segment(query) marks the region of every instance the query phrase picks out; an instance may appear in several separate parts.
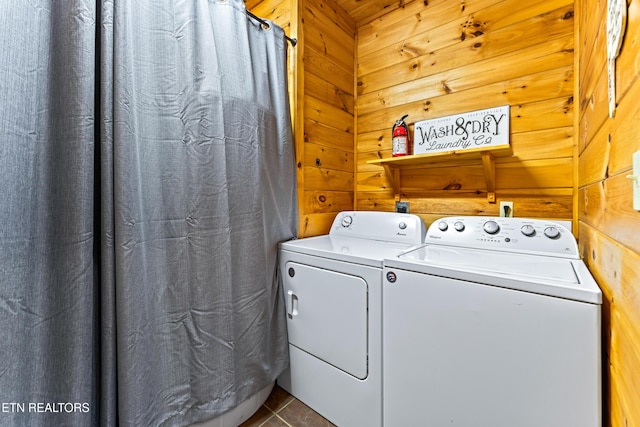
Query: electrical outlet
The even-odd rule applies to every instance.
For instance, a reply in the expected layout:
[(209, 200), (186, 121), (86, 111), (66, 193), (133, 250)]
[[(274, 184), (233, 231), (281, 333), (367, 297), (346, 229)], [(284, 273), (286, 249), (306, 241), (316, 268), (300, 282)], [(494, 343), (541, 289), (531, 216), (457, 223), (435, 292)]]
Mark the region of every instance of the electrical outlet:
[(633, 184), (633, 206), (634, 210), (640, 211), (640, 151), (638, 151), (633, 154), (633, 174), (632, 176), (634, 181)]
[(396, 212), (399, 213), (409, 213), (409, 202), (396, 202)]
[(502, 202), (501, 200), (500, 205), (500, 217), (512, 217), (514, 216), (513, 207), (513, 202)]

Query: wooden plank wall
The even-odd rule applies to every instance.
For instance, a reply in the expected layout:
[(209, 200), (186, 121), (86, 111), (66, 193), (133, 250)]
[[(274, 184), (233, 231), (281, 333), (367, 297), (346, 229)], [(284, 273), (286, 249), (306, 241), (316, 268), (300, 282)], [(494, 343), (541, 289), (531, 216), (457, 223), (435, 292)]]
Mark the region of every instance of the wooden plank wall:
[(578, 131), (578, 202), (579, 244), (583, 257), (603, 290), (603, 343), (605, 420), (602, 426), (640, 427), (640, 213), (632, 209), (632, 182), (625, 177), (632, 171), (632, 154), (640, 149), (640, 62), (640, 0), (628, 1), (628, 15), (626, 35), (616, 64), (617, 110), (614, 119), (608, 116), (606, 32), (606, 0), (576, 0), (578, 79), (577, 127)]
[[(511, 119), (513, 156), (496, 160), (496, 201), (513, 201), (515, 216), (572, 220), (574, 200), (574, 22), (573, 0), (547, 0), (532, 2), (517, 0), (431, 0), (405, 2), (403, 6), (358, 27), (357, 60), (357, 124), (356, 209), (395, 211), (395, 200), (391, 185), (382, 167), (368, 164), (368, 160), (391, 156), (391, 129), (395, 120), (407, 113), (410, 124), (421, 120), (507, 104), (511, 105)], [(401, 200), (410, 202), (410, 211), (423, 217), (428, 224), (438, 217), (449, 215), (499, 215), (499, 203), (488, 203), (482, 165), (479, 161), (462, 161), (401, 172), (402, 187), (418, 189), (410, 194), (401, 194)]]
[(300, 42), (294, 49), (296, 57), (289, 62), (293, 64), (291, 87), (298, 94), (294, 96), (294, 133), (296, 141), (298, 169), (299, 221), (299, 238), (327, 233), (337, 212), (354, 208), (355, 133), (355, 21), (333, 0), (267, 0), (244, 3), (257, 15), (269, 18), (285, 9), (291, 10), (290, 18), (292, 31)]
[(245, 0), (245, 4), (246, 8), (259, 17), (261, 17), (273, 21), (284, 29), (287, 35), (292, 36), (292, 29), (291, 25), (292, 17), (292, 0)]
[(298, 165), (301, 170), (298, 183), (304, 187), (299, 209), (300, 217), (299, 237), (303, 237), (327, 233), (335, 216), (339, 211), (352, 209), (354, 201), (355, 118), (354, 114), (355, 48), (355, 23), (334, 0), (298, 0), (304, 34), (304, 101), (303, 139), (300, 143), (301, 155)]

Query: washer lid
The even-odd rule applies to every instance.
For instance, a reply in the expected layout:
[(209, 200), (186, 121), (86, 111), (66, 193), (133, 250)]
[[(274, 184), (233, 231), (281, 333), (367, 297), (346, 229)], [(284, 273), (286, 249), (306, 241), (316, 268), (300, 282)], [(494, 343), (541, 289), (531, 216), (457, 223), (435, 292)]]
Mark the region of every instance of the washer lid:
[(600, 304), (602, 299), (600, 290), (581, 260), (575, 260), (533, 255), (528, 255), (434, 245), (427, 245), (404, 254), (394, 259), (385, 260), (385, 265), (392, 267), (463, 280), (575, 300)]
[(536, 256), (525, 256), (508, 253), (498, 255), (493, 251), (466, 249), (451, 247), (425, 246), (422, 250), (409, 253), (403, 257), (410, 258), (436, 264), (440, 266), (446, 266), (473, 271), (508, 275), (510, 277), (517, 276), (532, 280), (560, 281), (570, 284), (578, 284), (578, 279), (571, 264), (565, 260)]
[(382, 268), (384, 258), (394, 258), (403, 253), (418, 247), (414, 244), (390, 242), (377, 240), (342, 237), (327, 235), (322, 236), (312, 237), (288, 241), (280, 244), (280, 248), (284, 250), (348, 262)]

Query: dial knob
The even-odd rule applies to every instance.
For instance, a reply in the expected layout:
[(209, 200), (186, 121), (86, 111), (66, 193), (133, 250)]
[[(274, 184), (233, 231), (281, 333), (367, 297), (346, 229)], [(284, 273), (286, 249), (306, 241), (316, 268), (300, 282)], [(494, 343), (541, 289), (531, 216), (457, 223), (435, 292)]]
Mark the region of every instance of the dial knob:
[(483, 228), (484, 231), (489, 234), (496, 234), (500, 229), (499, 225), (494, 221), (488, 221), (484, 223)]
[(461, 232), (465, 229), (465, 226), (463, 222), (461, 221), (457, 221), (454, 223), (454, 227), (456, 231)]
[(438, 223), (438, 227), (440, 231), (446, 231), (448, 228), (448, 224), (444, 221), (442, 221)]
[(401, 230), (405, 230), (407, 228), (407, 224), (405, 222), (401, 222), (399, 223), (399, 227)]
[(523, 235), (528, 236), (533, 236), (535, 233), (535, 228), (531, 225), (524, 225), (521, 227), (521, 231)]
[(545, 236), (546, 236), (549, 238), (554, 239), (558, 238), (560, 234), (559, 230), (555, 227), (546, 227), (544, 231)]
[(349, 227), (352, 223), (353, 219), (352, 216), (348, 215), (347, 215), (343, 217), (341, 221), (341, 225), (346, 228), (347, 227)]

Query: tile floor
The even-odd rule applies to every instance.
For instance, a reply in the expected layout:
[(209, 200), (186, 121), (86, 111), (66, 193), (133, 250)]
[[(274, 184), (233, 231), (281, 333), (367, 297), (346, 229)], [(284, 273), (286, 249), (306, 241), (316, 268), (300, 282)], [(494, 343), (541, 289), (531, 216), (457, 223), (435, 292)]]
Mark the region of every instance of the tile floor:
[(321, 416), (277, 385), (276, 385), (270, 395), (265, 402), (252, 417), (239, 426), (241, 427), (337, 427)]

